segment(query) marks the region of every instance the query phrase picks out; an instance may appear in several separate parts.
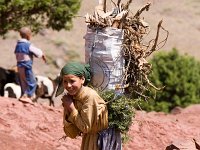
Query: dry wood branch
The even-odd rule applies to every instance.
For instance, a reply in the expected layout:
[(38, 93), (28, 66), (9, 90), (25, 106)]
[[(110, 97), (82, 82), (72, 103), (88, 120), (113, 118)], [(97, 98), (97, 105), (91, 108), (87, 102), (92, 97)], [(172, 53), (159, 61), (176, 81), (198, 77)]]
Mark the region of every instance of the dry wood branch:
[[(149, 97), (137, 91), (134, 92), (136, 93), (140, 96), (142, 97), (147, 101), (148, 98), (149, 100)], [(141, 108), (141, 110), (142, 110), (142, 109)]]
[(123, 6), (123, 10), (125, 10), (129, 9), (129, 6), (132, 2), (132, 0), (128, 0), (126, 4)]
[(158, 24), (156, 37), (155, 40), (154, 44), (151, 49), (151, 50), (146, 53), (145, 57), (148, 57), (151, 53), (155, 51), (157, 46), (158, 40), (159, 35), (162, 22), (162, 19)]
[(152, 3), (147, 3), (147, 4), (137, 11), (138, 12), (134, 15), (134, 19), (136, 16), (136, 18), (140, 16), (140, 15), (144, 10), (148, 11), (151, 4)]
[(112, 0), (111, 1), (115, 7), (117, 7), (116, 3)]
[[(158, 44), (158, 49), (161, 49), (166, 43), (169, 35), (169, 31), (168, 31), (163, 27), (161, 25), (161, 27), (167, 34), (165, 39)], [(161, 43), (162, 45), (160, 48), (159, 46)], [(162, 44), (162, 43), (163, 43), (164, 44)]]
[(146, 74), (143, 74), (143, 75), (145, 79), (148, 84), (149, 85), (155, 89), (158, 90), (158, 91), (163, 89), (165, 87), (159, 88), (155, 87), (149, 80)]
[(118, 0), (117, 4), (118, 8), (121, 2), (121, 0)]

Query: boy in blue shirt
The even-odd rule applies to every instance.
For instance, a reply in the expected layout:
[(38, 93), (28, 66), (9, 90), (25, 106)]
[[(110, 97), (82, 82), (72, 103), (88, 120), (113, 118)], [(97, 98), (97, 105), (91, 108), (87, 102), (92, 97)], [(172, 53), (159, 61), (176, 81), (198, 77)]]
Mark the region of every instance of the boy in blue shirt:
[(33, 57), (42, 58), (46, 64), (46, 59), (42, 50), (36, 47), (29, 41), (31, 37), (31, 30), (27, 27), (22, 27), (19, 31), (21, 38), (17, 43), (15, 48), (15, 52), (17, 63), (17, 64), (19, 75), (20, 84), (22, 92), (22, 96), (19, 100), (23, 101), (24, 102), (32, 102), (36, 88), (36, 80), (32, 70), (33, 61)]

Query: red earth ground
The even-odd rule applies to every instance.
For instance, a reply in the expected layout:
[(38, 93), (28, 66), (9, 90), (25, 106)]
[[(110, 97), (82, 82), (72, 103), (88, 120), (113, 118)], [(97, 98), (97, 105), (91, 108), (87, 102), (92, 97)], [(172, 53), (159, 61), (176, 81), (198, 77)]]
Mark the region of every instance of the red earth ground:
[[(64, 139), (60, 139), (65, 135), (62, 129), (62, 106), (52, 107), (39, 103), (29, 104), (31, 103), (23, 103), (15, 99), (9, 98), (0, 97), (0, 142), (1, 150), (62, 150), (79, 150), (81, 142), (81, 137), (73, 140), (68, 138)], [(161, 112), (152, 112), (148, 113), (144, 111), (137, 111), (132, 125), (130, 128), (129, 133), (130, 141), (123, 146), (123, 150), (164, 150), (168, 146), (173, 143), (179, 143), (175, 145), (182, 146), (182, 150), (196, 150), (195, 145), (193, 139), (199, 141), (200, 137), (200, 121), (199, 117), (200, 111), (200, 105), (193, 105), (184, 109), (178, 108), (174, 110), (172, 114), (165, 114)]]

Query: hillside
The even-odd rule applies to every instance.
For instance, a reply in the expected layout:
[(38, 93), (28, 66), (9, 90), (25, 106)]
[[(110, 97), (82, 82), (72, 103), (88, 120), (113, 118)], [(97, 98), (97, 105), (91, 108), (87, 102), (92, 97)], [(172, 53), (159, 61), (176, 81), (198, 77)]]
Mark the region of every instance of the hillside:
[[(68, 138), (64, 139), (59, 139), (63, 137), (64, 133), (62, 129), (62, 108), (60, 107), (55, 108), (39, 104), (20, 103), (21, 102), (11, 98), (9, 99), (0, 97), (0, 140), (1, 150), (41, 150), (79, 150), (81, 139), (80, 137), (73, 140)], [(193, 139), (196, 139), (200, 145), (200, 122), (198, 114), (200, 113), (200, 105), (194, 105), (183, 109), (177, 108), (173, 110), (173, 113), (171, 114), (158, 113), (154, 112), (147, 113), (143, 111), (137, 111), (131, 127), (129, 133), (130, 141), (123, 146), (123, 150), (164, 150), (165, 148), (173, 143), (180, 148), (186, 150), (196, 150), (195, 145)]]
[[(150, 0), (152, 4), (149, 11), (142, 14), (146, 21), (150, 24), (151, 30), (150, 34), (144, 40), (155, 38), (156, 30), (158, 22), (162, 19), (164, 28), (169, 31), (169, 37), (167, 42), (161, 50), (171, 50), (174, 46), (182, 53), (186, 53), (200, 59), (200, 41), (199, 43), (200, 35), (200, 2), (197, 0), (170, 0), (166, 1), (158, 0)], [(98, 1), (82, 0), (82, 6), (77, 17), (74, 18), (74, 26), (72, 30), (68, 31), (62, 31), (58, 32), (50, 30), (44, 30), (39, 34), (34, 36), (31, 41), (37, 46), (41, 48), (46, 54), (49, 58), (49, 65), (44, 65), (42, 61), (38, 59), (35, 59), (34, 69), (36, 74), (49, 75), (47, 76), (55, 77), (59, 73), (59, 69), (54, 66), (52, 62), (55, 61), (59, 62), (62, 66), (68, 59), (73, 58), (79, 59), (84, 62), (84, 36), (86, 32), (86, 26), (85, 22), (84, 17), (86, 13), (93, 14), (94, 8)], [(19, 37), (18, 33), (14, 32), (9, 32), (5, 40), (0, 39), (0, 43), (1, 47), (0, 56), (2, 56), (0, 60), (0, 66), (7, 68), (12, 67), (16, 62), (13, 53), (16, 41)], [(133, 0), (133, 1), (130, 7), (131, 12), (135, 14), (137, 10), (147, 3), (147, 0)], [(108, 6), (110, 6), (110, 1), (108, 1)], [(161, 35), (165, 36), (163, 32)], [(110, 10), (110, 7), (107, 9)]]

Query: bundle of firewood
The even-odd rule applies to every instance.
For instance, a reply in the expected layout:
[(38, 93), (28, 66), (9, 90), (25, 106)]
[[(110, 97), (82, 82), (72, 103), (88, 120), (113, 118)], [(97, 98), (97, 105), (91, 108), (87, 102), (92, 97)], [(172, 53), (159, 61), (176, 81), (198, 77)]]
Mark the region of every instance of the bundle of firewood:
[[(95, 29), (100, 29), (108, 27), (114, 27), (112, 28), (122, 29), (124, 32), (124, 36), (122, 48), (122, 56), (125, 60), (125, 71), (122, 83), (126, 85), (126, 89), (127, 93), (131, 93), (133, 91), (142, 97), (146, 98), (144, 93), (148, 88), (148, 86), (152, 87), (158, 90), (160, 89), (156, 87), (149, 81), (148, 76), (152, 69), (152, 65), (148, 62), (146, 58), (151, 55), (154, 51), (158, 50), (163, 46), (164, 46), (167, 40), (168, 36), (168, 32), (162, 26), (162, 19), (158, 24), (156, 37), (148, 42), (144, 42), (143, 38), (149, 33), (150, 29), (149, 24), (140, 16), (144, 10), (148, 11), (151, 4), (152, 3), (148, 3), (138, 10), (135, 14), (130, 11), (129, 7), (132, 1), (133, 0), (128, 0), (126, 4), (121, 3), (121, 0), (117, 0), (116, 4), (113, 0), (111, 0), (114, 7), (111, 11), (106, 11), (106, 0), (99, 0), (99, 5), (95, 7), (95, 11), (93, 15), (87, 14), (85, 17), (88, 28)], [(160, 29), (167, 32), (166, 38), (159, 43), (159, 37)]]

